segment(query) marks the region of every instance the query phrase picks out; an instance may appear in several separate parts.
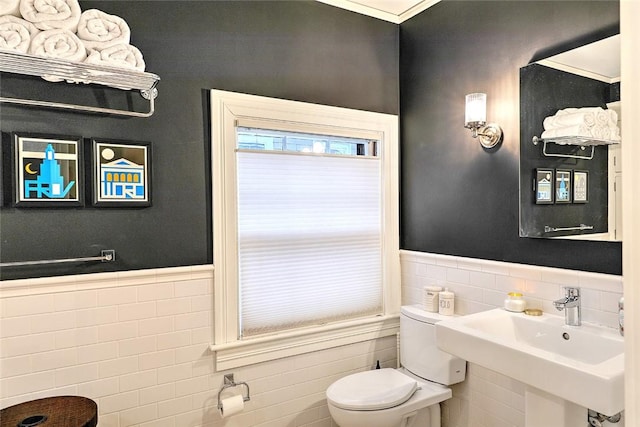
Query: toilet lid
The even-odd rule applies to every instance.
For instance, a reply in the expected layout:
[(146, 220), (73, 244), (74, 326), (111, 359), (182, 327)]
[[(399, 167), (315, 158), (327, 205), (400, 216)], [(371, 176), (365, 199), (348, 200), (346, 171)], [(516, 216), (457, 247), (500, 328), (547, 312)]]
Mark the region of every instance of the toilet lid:
[(342, 378), (333, 383), (327, 390), (327, 400), (336, 407), (351, 410), (378, 410), (390, 408), (404, 403), (414, 394), (418, 387), (415, 380), (394, 369), (384, 368), (353, 374)]

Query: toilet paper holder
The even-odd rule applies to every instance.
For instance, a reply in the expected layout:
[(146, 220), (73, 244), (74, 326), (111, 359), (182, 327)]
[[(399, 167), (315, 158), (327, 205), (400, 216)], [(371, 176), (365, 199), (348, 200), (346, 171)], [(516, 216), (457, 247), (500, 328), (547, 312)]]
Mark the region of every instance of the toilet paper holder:
[(244, 403), (250, 400), (250, 392), (249, 385), (245, 382), (241, 381), (237, 382), (234, 381), (234, 374), (232, 373), (230, 374), (224, 374), (224, 383), (218, 394), (218, 409), (222, 409), (221, 393), (226, 389), (227, 389), (239, 386), (243, 386), (246, 387), (246, 395), (242, 395)]

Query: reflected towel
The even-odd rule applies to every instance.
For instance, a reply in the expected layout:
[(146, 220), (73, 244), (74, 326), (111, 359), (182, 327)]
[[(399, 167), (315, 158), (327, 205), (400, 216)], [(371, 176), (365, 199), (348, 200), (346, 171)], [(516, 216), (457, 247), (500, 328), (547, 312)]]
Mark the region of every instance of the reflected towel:
[(102, 49), (110, 47), (117, 44), (130, 44), (130, 29), (127, 23), (121, 18), (117, 16), (108, 14), (96, 9), (91, 9), (83, 12), (80, 17), (78, 25), (77, 34), (88, 50), (95, 49)]
[(571, 114), (582, 112), (583, 113), (591, 112), (595, 113), (602, 110), (602, 108), (600, 107), (582, 107), (580, 108), (567, 108), (560, 110), (556, 111), (556, 115)]
[(134, 70), (142, 72), (145, 68), (145, 64), (141, 52), (134, 46), (127, 44), (119, 44), (100, 50), (91, 50), (85, 62), (93, 64), (109, 66)]
[(64, 29), (72, 32), (76, 32), (81, 13), (81, 9), (77, 0), (21, 0), (20, 5), (20, 11), (24, 19), (34, 24), (37, 28), (41, 30)]
[(596, 121), (596, 114), (593, 112), (577, 112), (573, 113), (569, 113), (557, 114), (553, 116), (546, 117), (543, 122), (544, 129), (549, 130), (579, 125), (583, 125), (587, 127), (591, 127), (595, 125)]
[(0, 49), (16, 51), (23, 53), (27, 53), (32, 39), (39, 31), (34, 25), (24, 20), (11, 15), (7, 15), (5, 16), (0, 16)]
[(17, 17), (21, 17), (20, 12), (20, 0), (0, 0), (0, 15), (12, 15)]
[(602, 126), (606, 126), (610, 127), (616, 125), (617, 125), (617, 114), (614, 110), (604, 109), (596, 114), (596, 124)]
[(544, 131), (540, 137), (544, 139), (561, 137), (572, 136), (592, 138), (593, 136), (591, 132), (589, 127), (583, 124), (578, 124), (580, 125), (576, 125), (559, 128), (549, 129)]
[(591, 138), (600, 140), (619, 141), (620, 139), (619, 128), (616, 126), (601, 126), (595, 125), (591, 127), (588, 127), (584, 125), (575, 125), (561, 128), (546, 130), (542, 133), (541, 138), (545, 139), (549, 139), (561, 137), (567, 137), (572, 136), (576, 137)]

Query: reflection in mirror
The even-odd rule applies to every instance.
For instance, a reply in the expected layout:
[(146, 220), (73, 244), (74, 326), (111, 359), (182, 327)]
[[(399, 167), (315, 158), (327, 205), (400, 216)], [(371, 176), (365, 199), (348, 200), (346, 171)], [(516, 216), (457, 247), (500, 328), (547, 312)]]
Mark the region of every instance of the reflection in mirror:
[(620, 47), (619, 34), (532, 63), (520, 69), (520, 237), (563, 238), (594, 240), (621, 240), (621, 163), (620, 152), (621, 138), (619, 133), (621, 116), (620, 105)]

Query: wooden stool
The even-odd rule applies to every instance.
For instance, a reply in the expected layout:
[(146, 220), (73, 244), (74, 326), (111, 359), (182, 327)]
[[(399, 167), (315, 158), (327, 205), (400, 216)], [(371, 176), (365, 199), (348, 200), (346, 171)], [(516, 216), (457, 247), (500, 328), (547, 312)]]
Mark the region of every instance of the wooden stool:
[(92, 400), (84, 397), (76, 396), (57, 396), (30, 401), (19, 404), (0, 410), (0, 427), (96, 427), (98, 418), (97, 413), (97, 404)]

